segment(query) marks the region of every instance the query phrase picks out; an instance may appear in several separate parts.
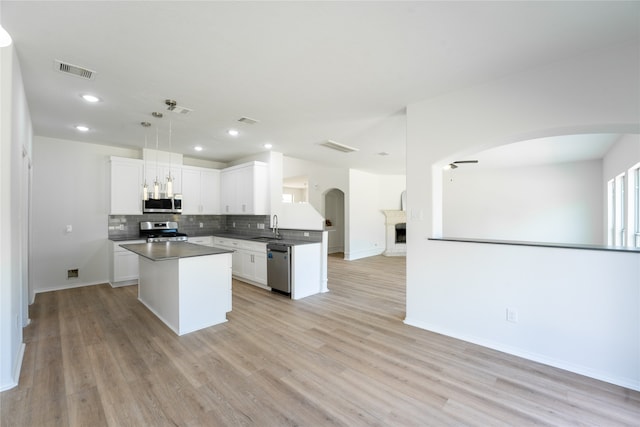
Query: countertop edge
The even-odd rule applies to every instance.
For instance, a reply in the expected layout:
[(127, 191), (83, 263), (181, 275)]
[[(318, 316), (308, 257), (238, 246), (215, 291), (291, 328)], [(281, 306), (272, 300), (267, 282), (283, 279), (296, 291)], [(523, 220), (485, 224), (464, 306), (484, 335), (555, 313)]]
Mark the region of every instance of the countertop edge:
[(460, 238), (451, 238), (443, 237), (441, 238), (427, 237), (427, 240), (434, 241), (459, 242), (466, 243), (494, 244), (501, 245), (522, 246), (539, 247), (565, 249), (594, 250), (600, 251), (617, 252), (636, 254), (640, 254), (640, 248), (632, 248), (616, 246), (600, 245), (574, 244), (562, 243), (540, 242), (516, 241), (484, 239)]

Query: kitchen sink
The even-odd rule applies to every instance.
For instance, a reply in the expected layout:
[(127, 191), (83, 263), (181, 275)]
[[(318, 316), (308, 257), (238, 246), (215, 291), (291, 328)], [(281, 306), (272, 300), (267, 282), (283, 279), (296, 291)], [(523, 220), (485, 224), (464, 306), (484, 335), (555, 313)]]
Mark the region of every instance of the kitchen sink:
[(267, 237), (253, 237), (255, 238), (251, 238), (251, 240), (263, 242), (267, 242), (274, 239)]

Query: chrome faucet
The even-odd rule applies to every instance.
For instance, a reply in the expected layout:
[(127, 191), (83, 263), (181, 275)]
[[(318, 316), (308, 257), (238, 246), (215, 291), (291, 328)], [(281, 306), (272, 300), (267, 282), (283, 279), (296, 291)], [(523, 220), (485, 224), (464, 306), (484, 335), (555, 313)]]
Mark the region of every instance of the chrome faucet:
[(277, 215), (274, 214), (272, 223), (273, 225), (273, 230), (275, 239), (279, 239), (281, 238), (280, 235), (278, 228), (278, 219)]

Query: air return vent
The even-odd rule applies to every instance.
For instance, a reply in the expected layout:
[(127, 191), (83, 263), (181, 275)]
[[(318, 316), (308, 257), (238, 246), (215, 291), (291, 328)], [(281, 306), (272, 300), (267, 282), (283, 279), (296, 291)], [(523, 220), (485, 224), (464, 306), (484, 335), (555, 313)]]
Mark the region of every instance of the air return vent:
[(237, 121), (247, 124), (255, 124), (259, 121), (248, 117), (242, 117)]
[(359, 149), (342, 144), (336, 142), (331, 140), (326, 141), (319, 144), (321, 145), (331, 149), (346, 153), (352, 152), (359, 151)]
[(92, 70), (75, 65), (70, 64), (59, 60), (54, 60), (54, 66), (57, 71), (67, 74), (73, 75), (82, 78), (90, 80), (94, 79), (96, 72)]

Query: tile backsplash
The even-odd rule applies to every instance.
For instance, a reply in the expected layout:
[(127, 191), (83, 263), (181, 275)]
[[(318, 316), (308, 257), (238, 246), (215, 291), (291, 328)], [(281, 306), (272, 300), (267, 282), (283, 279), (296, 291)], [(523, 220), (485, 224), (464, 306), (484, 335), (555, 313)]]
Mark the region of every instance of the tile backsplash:
[[(108, 220), (108, 239), (139, 239), (139, 223), (145, 221), (178, 221), (178, 230), (190, 236), (198, 236), (211, 235), (223, 232), (242, 235), (261, 236), (272, 236), (273, 232), (270, 226), (270, 217), (266, 215), (190, 215), (168, 214), (145, 214), (141, 215), (109, 215)], [(322, 231), (280, 229), (281, 236), (286, 239), (313, 241), (322, 241)]]

